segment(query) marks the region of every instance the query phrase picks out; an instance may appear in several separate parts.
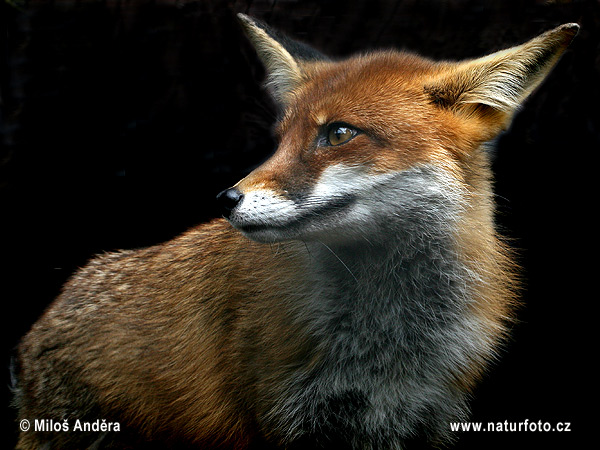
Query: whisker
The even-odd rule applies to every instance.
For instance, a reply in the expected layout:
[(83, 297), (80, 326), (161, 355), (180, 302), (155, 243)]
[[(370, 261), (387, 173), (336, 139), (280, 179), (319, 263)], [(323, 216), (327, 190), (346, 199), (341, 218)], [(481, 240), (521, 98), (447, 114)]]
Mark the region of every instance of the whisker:
[(350, 269), (330, 247), (323, 242), (319, 241), (319, 243), (320, 243), (331, 252), (346, 269), (355, 280), (355, 281), (359, 282), (357, 278)]

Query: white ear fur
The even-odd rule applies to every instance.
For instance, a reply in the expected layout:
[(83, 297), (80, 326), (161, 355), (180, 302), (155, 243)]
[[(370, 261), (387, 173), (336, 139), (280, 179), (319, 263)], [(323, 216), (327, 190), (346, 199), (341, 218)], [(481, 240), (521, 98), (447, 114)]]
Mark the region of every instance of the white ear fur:
[(266, 86), (273, 96), (276, 101), (283, 105), (287, 104), (288, 96), (293, 90), (302, 80), (302, 73), (298, 62), (285, 48), (282, 44), (275, 39), (262, 27), (254, 20), (250, 17), (240, 13), (238, 16), (245, 32), (253, 45), (260, 59), (264, 65), (268, 76)]
[(458, 111), (462, 109), (472, 112), (473, 106), (483, 105), (510, 116), (545, 78), (576, 34), (579, 28), (577, 24), (571, 23), (560, 26), (541, 35), (524, 44), (477, 59), (460, 63), (441, 71), (440, 77), (427, 86), (426, 90), (432, 97), (435, 102)]

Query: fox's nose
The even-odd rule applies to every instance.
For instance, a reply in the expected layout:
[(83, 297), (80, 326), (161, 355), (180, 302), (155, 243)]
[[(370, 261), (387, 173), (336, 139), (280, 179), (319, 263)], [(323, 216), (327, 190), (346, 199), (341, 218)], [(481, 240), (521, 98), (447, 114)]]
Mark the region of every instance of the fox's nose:
[(230, 188), (220, 192), (217, 196), (217, 200), (220, 204), (222, 213), (225, 218), (229, 218), (230, 215), (233, 209), (240, 203), (244, 196), (238, 189), (234, 188)]

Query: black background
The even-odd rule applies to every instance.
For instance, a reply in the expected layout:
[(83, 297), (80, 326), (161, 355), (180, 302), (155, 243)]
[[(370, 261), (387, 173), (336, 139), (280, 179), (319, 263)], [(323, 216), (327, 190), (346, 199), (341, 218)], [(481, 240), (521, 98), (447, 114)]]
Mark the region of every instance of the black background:
[[(3, 395), (9, 405), (9, 356), (19, 340), (54, 297), (70, 274), (96, 253), (160, 243), (217, 214), (214, 197), (263, 161), (275, 148), (270, 133), (275, 108), (260, 86), (264, 72), (233, 18), (236, 12), (246, 12), (335, 57), (371, 48), (392, 47), (409, 49), (433, 58), (458, 59), (479, 56), (523, 41), (564, 22), (578, 22), (583, 29), (548, 79), (518, 113), (510, 130), (499, 139), (494, 167), (497, 178), (498, 224), (519, 250), (525, 283), (522, 307), (509, 344), (473, 396), (473, 422), (525, 421), (571, 422), (571, 433), (465, 433), (458, 435), (457, 449), (506, 448), (576, 448), (592, 430), (598, 372), (593, 362), (598, 355), (593, 316), (596, 301), (597, 164), (600, 147), (600, 123), (597, 105), (600, 99), (600, 3), (593, 1), (291, 1), (28, 1), (2, 2), (0, 12), (7, 39), (1, 68), (0, 239), (0, 299), (4, 313)], [(14, 411), (7, 407), (7, 419), (2, 423), (9, 448), (15, 443)]]

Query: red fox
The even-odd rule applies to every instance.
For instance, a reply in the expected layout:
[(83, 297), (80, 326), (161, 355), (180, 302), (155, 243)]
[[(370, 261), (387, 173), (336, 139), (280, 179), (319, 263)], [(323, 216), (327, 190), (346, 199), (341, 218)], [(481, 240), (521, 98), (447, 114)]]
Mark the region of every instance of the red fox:
[[(240, 13), (240, 21), (269, 75), (266, 85), (281, 110), (275, 129), (279, 144), (274, 156), (235, 185), (217, 195), (225, 217), (199, 226), (160, 246), (101, 255), (77, 272), (21, 342), (18, 351), (16, 397), (19, 420), (29, 420), (32, 427), (20, 434), (18, 449), (144, 448), (150, 444), (165, 448), (307, 448), (406, 449), (414, 439), (441, 445), (453, 439), (449, 423), (467, 418), (468, 396), (502, 343), (517, 300), (517, 266), (496, 230), (488, 143), (509, 125), (516, 109), (543, 80), (578, 31), (578, 24), (564, 24), (519, 46), (464, 62), (435, 62), (407, 52), (376, 51), (340, 60), (329, 59), (310, 47), (292, 40)], [(110, 423), (113, 427), (74, 430), (76, 421)]]

